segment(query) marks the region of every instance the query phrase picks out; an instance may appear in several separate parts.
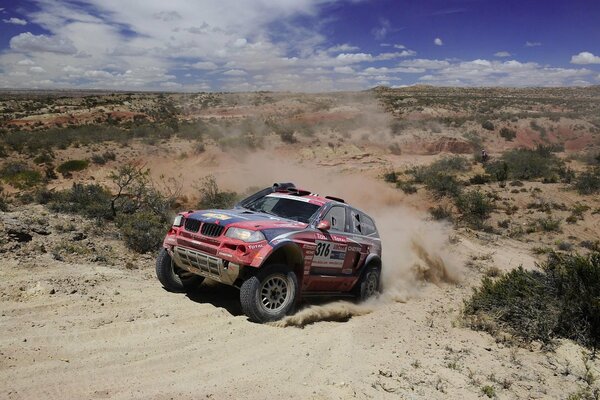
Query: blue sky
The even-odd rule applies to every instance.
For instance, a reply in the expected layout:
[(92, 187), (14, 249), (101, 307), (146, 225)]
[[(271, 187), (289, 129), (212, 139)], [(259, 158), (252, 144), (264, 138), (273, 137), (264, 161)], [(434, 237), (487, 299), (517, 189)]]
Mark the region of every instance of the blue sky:
[(418, 84), (453, 86), (580, 86), (600, 84), (600, 1), (590, 0), (422, 0), (418, 1), (382, 0), (219, 0), (146, 0), (137, 2), (120, 0), (6, 0), (0, 2), (0, 88), (86, 88), (138, 90), (210, 91), (286, 90), (299, 91), (362, 90), (378, 85), (395, 87)]

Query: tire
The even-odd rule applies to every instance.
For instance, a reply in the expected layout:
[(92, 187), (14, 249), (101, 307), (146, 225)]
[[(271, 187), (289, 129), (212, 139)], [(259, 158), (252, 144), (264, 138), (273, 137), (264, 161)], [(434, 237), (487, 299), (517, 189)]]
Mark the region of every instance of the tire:
[(293, 310), (299, 292), (297, 276), (288, 266), (280, 264), (273, 264), (261, 268), (257, 274), (244, 281), (240, 288), (240, 300), (243, 311), (251, 321), (261, 323), (278, 320), (282, 318)]
[(354, 290), (356, 296), (358, 301), (361, 302), (379, 293), (380, 283), (380, 269), (377, 267), (369, 266), (363, 274), (357, 283)]
[(204, 279), (203, 277), (189, 273), (177, 267), (169, 254), (165, 248), (162, 248), (157, 258), (156, 265), (156, 274), (158, 279), (166, 290), (171, 292), (180, 293), (186, 292), (200, 285)]

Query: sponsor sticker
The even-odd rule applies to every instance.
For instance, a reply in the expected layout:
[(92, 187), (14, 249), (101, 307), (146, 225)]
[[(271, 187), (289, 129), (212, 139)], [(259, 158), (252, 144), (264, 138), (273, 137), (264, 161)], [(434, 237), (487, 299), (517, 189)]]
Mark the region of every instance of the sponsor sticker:
[(208, 218), (212, 218), (220, 220), (227, 220), (233, 218), (230, 216), (225, 214), (217, 213), (205, 213), (201, 215)]
[(337, 267), (341, 268), (344, 262), (347, 248), (346, 244), (335, 243), (328, 241), (322, 241), (318, 240), (315, 242), (317, 246), (315, 252), (312, 265), (316, 267)]

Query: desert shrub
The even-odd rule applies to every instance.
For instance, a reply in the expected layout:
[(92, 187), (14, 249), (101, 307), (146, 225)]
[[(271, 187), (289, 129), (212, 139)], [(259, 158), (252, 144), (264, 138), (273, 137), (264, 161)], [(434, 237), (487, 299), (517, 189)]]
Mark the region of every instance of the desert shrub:
[(32, 169), (26, 164), (19, 162), (6, 162), (0, 171), (0, 179), (14, 187), (20, 189), (27, 189), (36, 186), (42, 182), (42, 176), (40, 172)]
[(52, 151), (50, 150), (45, 150), (41, 152), (32, 160), (37, 164), (47, 164), (52, 163), (54, 159), (54, 155)]
[(446, 174), (440, 173), (436, 173), (427, 176), (425, 183), (426, 188), (433, 193), (435, 197), (442, 197), (446, 196), (451, 197), (455, 197), (459, 195), (462, 191), (462, 185), (454, 176)]
[(545, 232), (556, 232), (560, 231), (561, 224), (561, 220), (557, 218), (547, 217), (545, 218), (539, 218), (536, 222), (540, 229)]
[(8, 211), (8, 202), (5, 197), (3, 192), (4, 190), (2, 186), (0, 186), (0, 211), (4, 212)]
[(487, 130), (491, 131), (495, 130), (495, 126), (494, 125), (491, 121), (487, 120), (481, 124), (482, 128)]
[(277, 132), (282, 142), (285, 143), (293, 144), (297, 142), (297, 140), (294, 135), (294, 131), (292, 129), (288, 128), (283, 128)]
[(150, 251), (155, 251), (159, 249), (170, 225), (167, 221), (160, 216), (152, 212), (146, 211), (142, 211), (131, 214), (120, 215), (116, 222), (122, 236), (127, 246), (138, 253), (146, 253)]
[(575, 179), (574, 187), (580, 194), (585, 195), (595, 194), (600, 192), (600, 166), (583, 172)]
[(413, 168), (406, 172), (413, 176), (414, 183), (424, 183), (427, 189), (433, 192), (436, 197), (449, 196), (454, 197), (461, 193), (462, 189), (462, 185), (452, 173), (469, 171), (470, 166), (468, 160), (460, 156), (441, 158), (428, 166), (421, 166)]
[(80, 214), (89, 218), (102, 219), (112, 219), (112, 214), (110, 208), (110, 200), (112, 196), (110, 192), (102, 186), (95, 184), (73, 184), (72, 188), (56, 192), (40, 192), (36, 197), (39, 202), (47, 202), (51, 210), (58, 212), (63, 212)]
[(46, 130), (41, 134), (32, 135), (27, 131), (15, 131), (7, 133), (3, 138), (4, 143), (17, 152), (22, 152), (26, 150), (30, 153), (35, 154), (42, 150), (57, 149), (55, 148), (64, 149), (75, 143), (84, 144), (99, 143), (110, 141), (122, 142), (131, 139), (131, 132), (125, 130), (114, 126), (94, 125), (81, 125), (72, 127), (58, 128), (53, 128)]
[(413, 194), (417, 192), (417, 187), (409, 182), (402, 181), (398, 181), (397, 183), (396, 181), (396, 187), (402, 190), (404, 193), (409, 194)]
[(215, 177), (210, 175), (201, 180), (201, 181), (194, 186), (200, 193), (200, 198), (197, 207), (201, 209), (222, 209), (231, 208), (238, 199), (238, 194), (235, 192), (225, 191), (221, 191), (218, 186)]
[(526, 341), (539, 340), (545, 343), (551, 343), (554, 338), (566, 338), (595, 349), (600, 345), (600, 253), (595, 252), (585, 256), (574, 254), (550, 254), (547, 262), (541, 266), (541, 271), (527, 271), (522, 268), (516, 269), (494, 281), (484, 277), (481, 287), (475, 289), (473, 296), (465, 302), (465, 314), (471, 317), (472, 327), (478, 329), (493, 330), (493, 326), (489, 324), (478, 325), (478, 321), (492, 318), (499, 328), (505, 330)]
[(470, 184), (479, 185), (488, 183), (491, 181), (491, 177), (489, 175), (485, 174), (477, 174), (472, 177), (468, 179)]
[(401, 155), (402, 153), (401, 146), (400, 148), (399, 144), (394, 142), (388, 146), (388, 148), (391, 154), (396, 155)]
[(430, 208), (429, 211), (432, 216), (434, 220), (442, 220), (444, 219), (452, 221), (452, 212), (451, 208), (446, 206), (440, 205), (438, 205), (438, 206)]
[(218, 140), (218, 144), (223, 150), (234, 149), (249, 149), (254, 150), (263, 147), (264, 140), (263, 136), (259, 136), (252, 134), (246, 134), (238, 136), (223, 137)]
[(105, 151), (104, 153), (100, 154), (96, 154), (92, 155), (91, 160), (94, 164), (103, 165), (107, 163), (108, 161), (112, 161), (116, 160), (116, 155), (114, 152), (110, 151)]
[(70, 160), (63, 163), (58, 166), (57, 171), (64, 176), (68, 176), (72, 172), (81, 171), (85, 169), (89, 166), (89, 160)]
[(516, 132), (513, 130), (506, 127), (502, 127), (499, 133), (501, 137), (508, 141), (512, 141), (515, 137), (516, 139)]
[[(524, 149), (515, 149), (505, 152), (502, 156), (500, 161), (486, 165), (486, 172), (492, 176), (496, 176), (499, 169), (506, 169), (507, 178), (513, 179), (528, 180), (539, 178), (550, 178), (558, 174), (563, 162), (551, 152), (548, 148), (541, 146), (534, 150)], [(507, 163), (505, 168), (502, 163)]]
[(392, 171), (384, 173), (383, 177), (384, 181), (389, 183), (393, 183), (397, 182), (398, 178), (397, 174), (395, 171)]
[(477, 190), (459, 195), (456, 199), (456, 205), (461, 215), (461, 219), (468, 225), (474, 228), (479, 229), (483, 228), (485, 220), (489, 218), (491, 213), (494, 209), (493, 202), (483, 193)]

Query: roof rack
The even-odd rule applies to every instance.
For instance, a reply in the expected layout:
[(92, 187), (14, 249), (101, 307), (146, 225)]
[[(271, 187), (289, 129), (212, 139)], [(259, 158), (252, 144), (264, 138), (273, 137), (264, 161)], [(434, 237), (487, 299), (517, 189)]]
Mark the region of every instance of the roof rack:
[(325, 198), (336, 201), (341, 203), (345, 203), (346, 202), (342, 199), (337, 197), (331, 196), (325, 196)]

